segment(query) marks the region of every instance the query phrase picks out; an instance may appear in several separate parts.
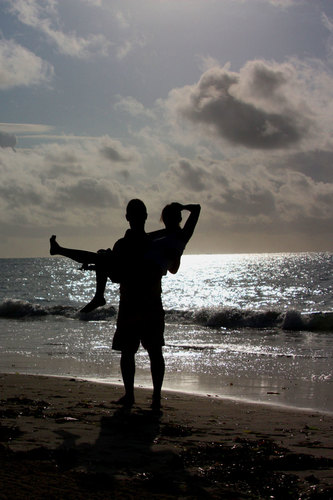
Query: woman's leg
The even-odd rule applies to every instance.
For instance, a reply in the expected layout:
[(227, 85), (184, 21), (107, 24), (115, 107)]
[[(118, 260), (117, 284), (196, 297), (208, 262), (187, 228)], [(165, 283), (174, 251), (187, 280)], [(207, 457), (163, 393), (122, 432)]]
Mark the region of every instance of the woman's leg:
[(87, 305), (81, 309), (81, 312), (88, 313), (99, 307), (104, 306), (106, 303), (104, 296), (106, 286), (107, 278), (107, 273), (96, 264), (96, 290), (95, 295), (91, 301)]
[(98, 253), (81, 250), (61, 247), (56, 240), (56, 236), (54, 234), (50, 239), (50, 255), (62, 255), (82, 264), (87, 265), (92, 263), (95, 264), (96, 276), (96, 291), (93, 298), (85, 307), (81, 309), (81, 312), (88, 313), (101, 306), (105, 305), (106, 302), (104, 296), (108, 274), (112, 265), (112, 253), (110, 249), (106, 250), (100, 250)]
[(96, 263), (98, 259), (98, 253), (76, 249), (65, 248), (60, 246), (56, 240), (56, 236), (54, 234), (50, 239), (50, 255), (61, 255), (69, 258), (79, 263), (86, 264)]
[(112, 252), (109, 248), (108, 250), (101, 250), (97, 252), (97, 257), (95, 266), (96, 274), (96, 290), (95, 294), (93, 298), (80, 312), (88, 313), (97, 308), (103, 306), (106, 302), (104, 296), (108, 275), (112, 267)]

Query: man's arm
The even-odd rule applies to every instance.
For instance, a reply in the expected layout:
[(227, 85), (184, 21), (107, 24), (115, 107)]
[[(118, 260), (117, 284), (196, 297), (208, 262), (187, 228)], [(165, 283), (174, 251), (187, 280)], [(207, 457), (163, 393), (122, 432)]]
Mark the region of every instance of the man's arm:
[(108, 277), (110, 278), (112, 282), (116, 283), (120, 283), (123, 276), (123, 258), (122, 240), (118, 240), (114, 245), (112, 252), (113, 259), (111, 268), (108, 273)]
[(154, 241), (156, 239), (158, 239), (164, 237), (166, 235), (166, 231), (165, 228), (163, 228), (158, 230), (157, 230), (147, 233), (150, 239)]

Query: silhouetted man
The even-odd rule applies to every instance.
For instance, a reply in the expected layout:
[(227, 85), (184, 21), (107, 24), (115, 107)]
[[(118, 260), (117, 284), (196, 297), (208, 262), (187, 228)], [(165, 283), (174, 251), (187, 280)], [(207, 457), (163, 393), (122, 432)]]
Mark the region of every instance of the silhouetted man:
[[(62, 247), (58, 243), (54, 234), (50, 239), (50, 253), (63, 255), (87, 266), (93, 262), (97, 278), (97, 285), (95, 298), (81, 310), (88, 313), (97, 307), (105, 304), (104, 293), (107, 277), (120, 284), (120, 299), (116, 330), (113, 341), (113, 349), (121, 351), (121, 370), (126, 394), (117, 402), (126, 406), (134, 405), (134, 397), (135, 355), (141, 343), (148, 352), (150, 359), (153, 384), (153, 395), (152, 408), (159, 408), (165, 367), (162, 349), (164, 342), (164, 312), (161, 299), (161, 277), (167, 272), (176, 273), (179, 267), (181, 255), (195, 228), (200, 214), (200, 205), (184, 205), (173, 203), (164, 207), (161, 215), (166, 228), (149, 234), (145, 233), (145, 224), (147, 217), (146, 207), (141, 200), (133, 199), (127, 205), (126, 218), (131, 226), (124, 237), (115, 243), (113, 250), (101, 251), (97, 253)], [(183, 210), (189, 211), (190, 215), (181, 229), (180, 225)]]
[(145, 231), (145, 224), (147, 217), (147, 211), (143, 201), (134, 198), (127, 205), (126, 217), (130, 226), (124, 237), (116, 242), (113, 249), (113, 270), (110, 276), (113, 282), (120, 282), (120, 299), (116, 331), (114, 336), (112, 348), (121, 351), (121, 370), (126, 394), (117, 402), (126, 406), (133, 405), (134, 399), (135, 355), (141, 343), (148, 352), (150, 360), (153, 385), (153, 391), (152, 408), (160, 408), (161, 389), (164, 376), (165, 367), (162, 349), (164, 342), (164, 312), (161, 299), (161, 285), (162, 271), (148, 256), (153, 241)]

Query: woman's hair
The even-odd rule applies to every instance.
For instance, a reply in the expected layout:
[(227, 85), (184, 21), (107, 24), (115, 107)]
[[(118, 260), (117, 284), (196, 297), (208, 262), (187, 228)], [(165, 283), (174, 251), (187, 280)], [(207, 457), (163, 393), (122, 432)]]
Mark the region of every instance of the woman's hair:
[(179, 225), (182, 219), (181, 212), (181, 206), (179, 203), (173, 202), (173, 203), (166, 205), (163, 209), (161, 215), (161, 221), (167, 226), (171, 225), (176, 226), (174, 225)]

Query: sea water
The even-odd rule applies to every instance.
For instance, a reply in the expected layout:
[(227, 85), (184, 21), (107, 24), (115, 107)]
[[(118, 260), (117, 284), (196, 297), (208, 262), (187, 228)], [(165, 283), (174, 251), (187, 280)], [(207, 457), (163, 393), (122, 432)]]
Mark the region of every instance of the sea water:
[[(170, 389), (332, 412), (333, 366), (333, 253), (248, 254), (226, 255), (184, 255), (179, 273), (163, 277), (163, 302), (166, 313), (165, 346), (166, 374), (164, 388)], [(95, 288), (95, 272), (78, 270), (78, 265), (67, 259), (54, 257), (29, 259), (0, 259), (0, 371), (78, 377), (120, 384), (119, 353), (111, 350), (119, 297), (117, 284), (108, 283), (106, 294), (107, 305), (89, 314), (80, 313), (80, 309), (93, 297)], [(151, 387), (149, 361), (146, 353), (141, 347), (137, 355), (136, 385)]]

